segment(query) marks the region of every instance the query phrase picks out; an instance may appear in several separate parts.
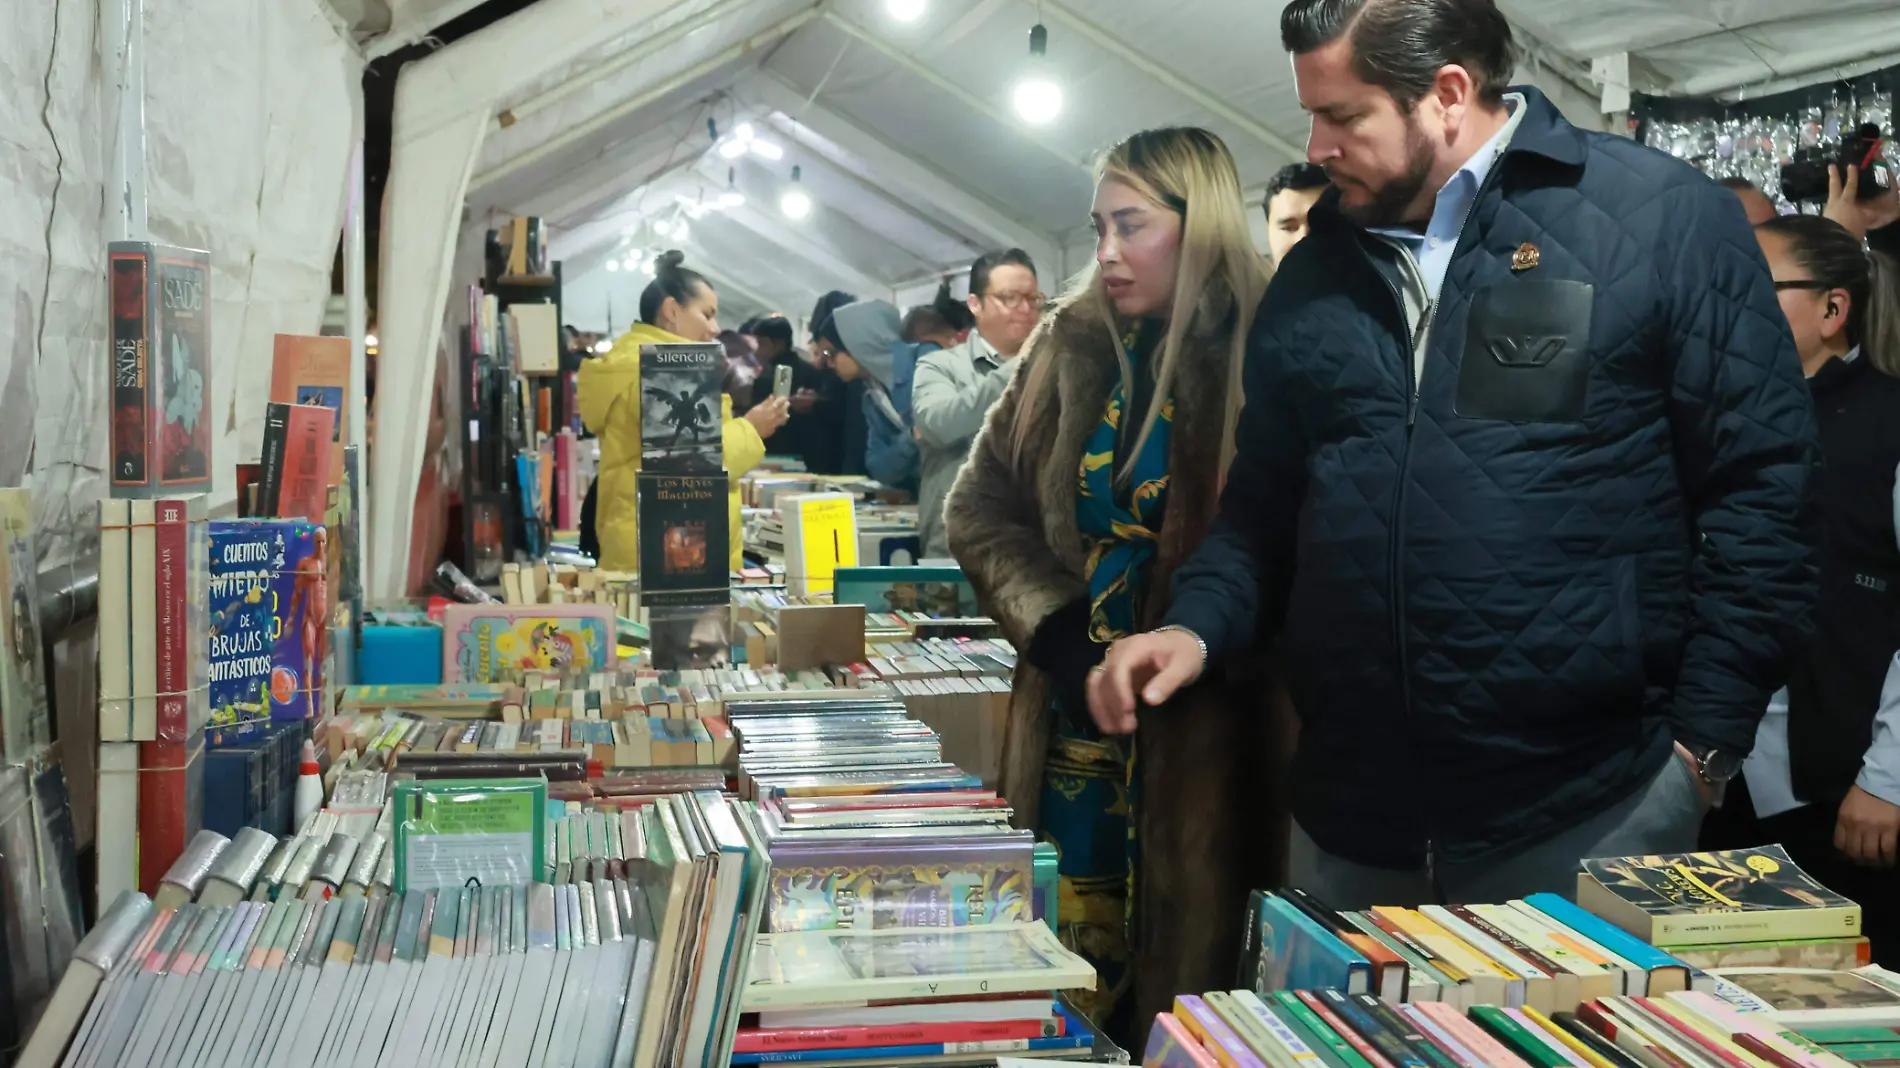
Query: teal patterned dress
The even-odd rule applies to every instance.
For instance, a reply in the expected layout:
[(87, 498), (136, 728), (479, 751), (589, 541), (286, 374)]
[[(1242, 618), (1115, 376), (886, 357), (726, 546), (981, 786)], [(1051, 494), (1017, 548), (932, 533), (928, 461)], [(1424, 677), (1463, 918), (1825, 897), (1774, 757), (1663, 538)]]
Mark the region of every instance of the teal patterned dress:
[[(1129, 937), (1137, 856), (1135, 809), (1137, 802), (1134, 737), (1103, 736), (1094, 727), (1086, 709), (1057, 709), (1055, 734), (1044, 771), (1043, 832), (1060, 850), (1058, 924), (1065, 942), (1097, 967), (1098, 985), (1092, 996), (1076, 998), (1079, 1008), (1112, 1033), (1128, 1031), (1131, 985)], [(1138, 412), (1123, 433), (1130, 404), (1119, 384), (1109, 398), (1102, 421), (1087, 441), (1078, 477), (1077, 522), (1089, 551), (1087, 567), (1091, 606), (1090, 637), (1105, 644), (1135, 632), (1167, 500), (1173, 398), (1154, 399), (1162, 407), (1149, 437), (1124, 479), (1115, 477), (1129, 462), (1116, 454), (1140, 432)], [(1123, 338), (1137, 377), (1146, 373), (1138, 334)]]

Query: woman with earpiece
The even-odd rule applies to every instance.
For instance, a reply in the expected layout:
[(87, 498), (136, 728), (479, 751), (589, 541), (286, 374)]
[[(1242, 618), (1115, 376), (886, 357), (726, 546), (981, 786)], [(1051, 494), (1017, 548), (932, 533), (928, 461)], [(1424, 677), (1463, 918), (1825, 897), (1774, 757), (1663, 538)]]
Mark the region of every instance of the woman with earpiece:
[[(639, 304), (640, 320), (605, 354), (582, 364), (577, 383), (577, 401), (585, 426), (599, 437), (601, 452), (598, 474), (583, 503), (580, 521), (582, 550), (595, 556), (603, 570), (630, 571), (638, 569), (636, 498), (641, 449), (640, 345), (718, 341), (718, 294), (702, 275), (683, 266), (683, 253), (668, 250), (657, 258), (655, 276), (642, 293)], [(749, 409), (743, 418), (733, 418), (730, 395), (721, 392), (723, 458), (729, 484), (730, 568), (743, 567), (739, 485), (741, 478), (761, 461), (766, 453), (764, 443), (788, 418), (787, 401), (772, 398)]]
[(1795, 662), (1786, 688), (1773, 694), (1745, 767), (1703, 829), (1708, 848), (1741, 848), (1776, 841), (1828, 888), (1864, 904), (1863, 930), (1881, 964), (1900, 965), (1900, 878), (1894, 870), (1900, 826), (1900, 542), (1896, 529), (1896, 475), (1900, 470), (1900, 378), (1900, 282), (1900, 267), (1883, 255), (1867, 252), (1851, 232), (1824, 217), (1792, 215), (1766, 221), (1755, 229), (1808, 381), (1819, 427), (1824, 469), (1816, 498), (1822, 530), (1813, 640)]
[(1090, 719), (1084, 685), (1112, 640), (1152, 627), (1167, 611), (1170, 574), (1203, 540), (1215, 516), (1241, 398), (1239, 372), (1250, 324), (1268, 280), (1268, 267), (1251, 240), (1235, 164), (1223, 142), (1204, 129), (1176, 128), (1137, 133), (1111, 150), (1098, 167), (1092, 216), (1097, 242), (1095, 267), (1042, 317), (949, 494), (944, 513), (950, 545), (989, 613), (1022, 653), (1005, 728), (1002, 785), (1021, 822), (1055, 841), (1061, 853), (1059, 923), (1064, 938), (1097, 965), (1100, 984), (1085, 1009), (1115, 1037), (1140, 1044), (1150, 1022), (1179, 992), (1222, 988), (1233, 983), (1248, 891), (1277, 885), (1286, 830), (1278, 809), (1270, 689), (1256, 656), (1215, 665), (1203, 682), (1145, 716), (1134, 736), (1104, 735)]

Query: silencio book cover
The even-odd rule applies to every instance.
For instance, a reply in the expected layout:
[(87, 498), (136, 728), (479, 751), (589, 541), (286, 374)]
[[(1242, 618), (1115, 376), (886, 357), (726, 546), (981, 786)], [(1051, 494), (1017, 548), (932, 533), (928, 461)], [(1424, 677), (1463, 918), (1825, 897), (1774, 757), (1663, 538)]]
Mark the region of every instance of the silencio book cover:
[(113, 496), (135, 498), (207, 492), (211, 489), (210, 374), (210, 253), (146, 242), (112, 242), (107, 250), (112, 323), (111, 368), (113, 414), (110, 428), (112, 465), (110, 489)]
[(715, 474), (723, 471), (722, 395), (726, 361), (723, 346), (716, 344), (650, 344), (641, 346), (639, 380), (643, 470), (681, 474)]
[(728, 589), (729, 521), (726, 478), (722, 475), (700, 476), (678, 475), (641, 471), (637, 481), (640, 576), (642, 590)]
[(223, 725), (253, 720), (294, 721), (313, 717), (320, 706), (315, 696), (321, 685), (322, 626), (326, 613), (325, 528), (302, 518), (221, 520), (210, 523), (210, 694), (213, 724)]

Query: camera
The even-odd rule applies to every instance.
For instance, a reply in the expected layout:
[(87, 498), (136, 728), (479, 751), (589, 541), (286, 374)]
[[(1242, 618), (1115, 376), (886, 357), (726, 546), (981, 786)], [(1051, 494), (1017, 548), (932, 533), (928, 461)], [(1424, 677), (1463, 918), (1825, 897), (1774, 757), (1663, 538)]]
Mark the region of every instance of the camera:
[(1781, 193), (1790, 202), (1825, 201), (1829, 195), (1828, 170), (1830, 165), (1839, 166), (1844, 179), (1847, 166), (1859, 168), (1858, 198), (1863, 200), (1882, 195), (1892, 189), (1893, 175), (1883, 156), (1885, 141), (1877, 124), (1861, 124), (1845, 136), (1838, 150), (1819, 148), (1799, 150), (1780, 170)]

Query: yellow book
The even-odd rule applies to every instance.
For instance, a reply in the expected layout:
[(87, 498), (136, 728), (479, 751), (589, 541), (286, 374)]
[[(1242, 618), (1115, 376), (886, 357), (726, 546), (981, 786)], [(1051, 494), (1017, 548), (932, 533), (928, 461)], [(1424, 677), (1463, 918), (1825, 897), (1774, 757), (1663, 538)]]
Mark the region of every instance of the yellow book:
[(1373, 910), (1375, 914), (1396, 926), (1464, 975), (1470, 984), (1473, 1004), (1506, 1005), (1509, 985), (1516, 977), (1505, 971), (1416, 910), (1381, 906)]
[(849, 493), (803, 495), (781, 502), (786, 544), (787, 580), (793, 592), (802, 595), (832, 592), (836, 568), (858, 566), (858, 542), (854, 498)]

